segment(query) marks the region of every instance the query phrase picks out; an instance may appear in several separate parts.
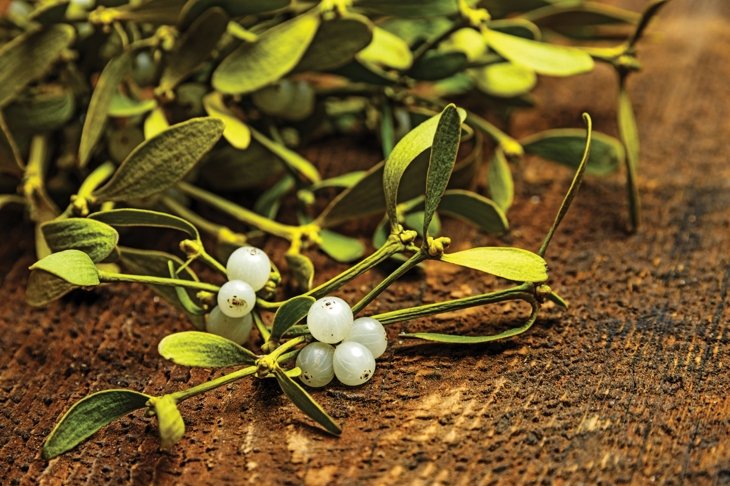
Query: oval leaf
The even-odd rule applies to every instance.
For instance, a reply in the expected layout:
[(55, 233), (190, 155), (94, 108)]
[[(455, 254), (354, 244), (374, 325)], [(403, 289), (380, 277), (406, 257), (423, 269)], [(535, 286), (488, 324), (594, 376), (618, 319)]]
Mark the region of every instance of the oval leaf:
[(50, 273), (40, 270), (33, 270), (30, 273), (26, 287), (25, 299), (28, 304), (34, 307), (42, 307), (62, 297), (76, 288), (76, 285), (71, 284), (61, 279)]
[[(461, 132), (461, 119), (455, 106), (451, 103), (443, 110), (437, 126), (433, 141), (427, 173), (425, 197), (425, 205), (423, 223), (423, 237), (429, 236), (428, 229), (434, 214), (446, 189), (455, 164), (460, 142)], [(427, 241), (424, 237), (424, 246)]]
[(6, 105), (31, 82), (43, 76), (66, 48), (68, 48), (75, 36), (75, 31), (71, 26), (60, 24), (37, 30), (18, 36), (0, 47), (0, 109)]
[[(577, 168), (583, 154), (585, 143), (585, 132), (580, 129), (552, 129), (530, 136), (520, 141), (526, 153), (537, 155), (545, 159), (553, 161), (572, 168)], [(612, 137), (599, 132), (593, 132), (592, 136), (590, 157), (585, 172), (595, 175), (602, 176), (614, 173), (623, 162), (625, 155), (623, 146), (619, 141)]]
[(224, 125), (221, 121), (211, 118), (195, 118), (173, 126), (151, 139), (144, 142), (134, 149), (107, 183), (91, 194), (100, 201), (120, 201), (151, 196), (165, 190), (182, 179), (203, 156), (212, 148), (223, 133)]
[(488, 166), (488, 183), (489, 193), (493, 201), (505, 212), (512, 204), (514, 196), (514, 184), (512, 174), (507, 160), (502, 150), (498, 147)]
[(199, 235), (196, 227), (184, 219), (167, 213), (150, 210), (127, 208), (121, 208), (93, 213), (88, 217), (94, 220), (99, 221), (111, 226), (120, 227), (133, 227), (138, 226), (174, 229), (183, 232), (190, 238), (195, 240), (199, 240)]
[(311, 306), (316, 300), (310, 296), (297, 296), (285, 302), (277, 311), (274, 317), (274, 321), (272, 327), (271, 338), (278, 341), (290, 328), (300, 322), (307, 314)]
[(591, 56), (585, 52), (575, 48), (544, 43), (522, 38), (492, 30), (488, 30), (484, 34), (488, 44), (501, 56), (515, 64), (533, 70), (539, 74), (555, 76), (569, 76), (591, 71), (594, 65)]
[(176, 43), (175, 48), (166, 59), (165, 66), (159, 84), (159, 91), (166, 92), (172, 90), (182, 81), (197, 69), (204, 61), (210, 57), (212, 52), (225, 32), (228, 24), (228, 16), (220, 8), (210, 8), (197, 17)]
[(361, 61), (383, 67), (401, 70), (407, 70), (413, 65), (413, 56), (408, 44), (399, 37), (382, 28), (376, 26), (373, 28), (372, 39), (369, 45), (357, 54), (357, 58)]
[(184, 436), (185, 430), (185, 424), (174, 399), (169, 395), (165, 395), (161, 397), (156, 397), (149, 400), (151, 406), (152, 406), (157, 417), (162, 449), (168, 449), (178, 442)]
[(276, 367), (274, 371), (278, 383), (285, 395), (301, 410), (308, 416), (321, 425), (328, 432), (334, 435), (340, 435), (342, 431), (340, 427), (314, 399), (308, 393), (280, 368)]
[(312, 284), (315, 270), (312, 262), (306, 255), (287, 253), (285, 256), (291, 274), (300, 290), (307, 291), (312, 287)]
[(486, 233), (497, 235), (504, 233), (509, 227), (507, 219), (500, 207), (493, 201), (473, 192), (464, 190), (447, 190), (443, 197), (439, 209), (440, 213), (446, 214), (455, 217), (472, 224)]
[(507, 247), (479, 247), (442, 255), (441, 260), (465, 267), (474, 269), (513, 281), (524, 282), (545, 282), (548, 278), (546, 269), (547, 265), (543, 258), (536, 254), (523, 249)]
[(226, 139), (234, 148), (242, 150), (247, 148), (250, 144), (251, 140), (251, 132), (246, 124), (242, 121), (226, 106), (220, 93), (212, 92), (203, 97), (203, 105), (208, 115), (214, 118), (221, 120), (225, 125), (223, 135)]
[(475, 78), (478, 89), (489, 95), (497, 97), (514, 97), (526, 94), (536, 85), (537, 77), (532, 69), (511, 63), (500, 62), (483, 67), (472, 71)]
[(238, 0), (188, 0), (185, 4), (180, 14), (180, 24), (183, 28), (188, 25), (196, 19), (200, 17), (203, 12), (214, 7), (217, 7), (225, 11), (229, 16), (234, 18), (263, 13), (284, 8), (290, 4), (290, 0), (248, 0), (244, 1)]
[(131, 69), (131, 53), (125, 52), (110, 60), (103, 70), (98, 80), (92, 95), (83, 125), (79, 147), (79, 165), (83, 167), (87, 164), (93, 149), (102, 134), (113, 95), (117, 92), (118, 86), (127, 72)]
[(117, 390), (106, 390), (92, 394), (75, 403), (61, 419), (49, 435), (43, 446), (43, 455), (44, 459), (50, 459), (70, 450), (102, 428), (116, 419), (138, 409), (144, 408), (151, 397), (145, 394), (129, 390), (121, 389)]
[(332, 258), (337, 261), (343, 263), (348, 263), (356, 260), (362, 257), (365, 251), (365, 246), (358, 239), (349, 237), (333, 231), (322, 229), (319, 234), (321, 239), (320, 248)]
[(247, 364), (254, 364), (257, 358), (254, 354), (236, 343), (218, 335), (196, 331), (186, 331), (177, 333), (167, 336), (161, 340), (158, 346), (158, 351), (161, 356), (179, 365), (195, 367), (213, 368), (235, 366)]
[(244, 44), (227, 56), (213, 73), (212, 83), (216, 90), (228, 94), (240, 94), (249, 93), (279, 80), (293, 69), (302, 57), (316, 34), (320, 21), (318, 16), (305, 14), (282, 23), (263, 33), (256, 42)]
[(119, 236), (116, 230), (110, 226), (99, 221), (85, 218), (70, 218), (61, 220), (51, 221), (40, 225), (47, 244), (52, 251), (57, 252), (70, 249), (80, 250), (87, 254), (94, 262), (100, 262), (110, 255), (118, 243)]
[(94, 286), (100, 283), (97, 269), (90, 257), (82, 251), (73, 249), (69, 249), (57, 253), (53, 253), (38, 261), (29, 268), (32, 270), (42, 270), (58, 277), (71, 284), (78, 286)]
[(294, 70), (298, 72), (312, 70), (323, 71), (340, 67), (351, 61), (357, 53), (369, 45), (373, 38), (372, 25), (366, 17), (353, 15), (342, 18), (338, 18), (324, 22), (320, 26), (311, 44)]

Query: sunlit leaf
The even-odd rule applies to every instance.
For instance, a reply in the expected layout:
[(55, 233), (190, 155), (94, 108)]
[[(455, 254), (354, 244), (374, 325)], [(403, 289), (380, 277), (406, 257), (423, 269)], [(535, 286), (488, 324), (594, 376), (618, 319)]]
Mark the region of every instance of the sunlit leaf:
[(45, 306), (69, 293), (77, 287), (52, 274), (41, 270), (34, 270), (30, 272), (26, 286), (25, 298), (27, 303), (32, 306), (37, 307)]
[(314, 297), (301, 295), (293, 298), (285, 302), (277, 311), (274, 317), (271, 334), (271, 338), (278, 341), (290, 328), (300, 322), (307, 314), (311, 306), (315, 301)]
[(131, 152), (108, 182), (92, 194), (99, 201), (120, 201), (151, 196), (165, 190), (177, 182), (212, 148), (223, 133), (224, 125), (220, 120), (209, 118), (195, 118), (172, 126), (167, 130), (141, 144)]
[(53, 220), (42, 224), (41, 228), (46, 242), (51, 250), (55, 252), (71, 249), (83, 251), (95, 262), (100, 262), (110, 255), (116, 246), (119, 236), (114, 228), (101, 222), (86, 218), (66, 218), (68, 219)]
[(169, 335), (162, 339), (158, 346), (158, 351), (161, 356), (179, 365), (195, 367), (214, 368), (254, 364), (257, 358), (252, 352), (232, 341), (221, 336), (209, 333), (196, 331), (186, 331)]
[(347, 263), (352, 262), (362, 257), (365, 252), (365, 246), (358, 239), (349, 237), (333, 231), (324, 229), (320, 231), (321, 242), (319, 247), (332, 258), (337, 261), (343, 263)]
[(115, 390), (107, 390), (91, 394), (75, 403), (60, 420), (48, 436), (43, 446), (43, 458), (51, 459), (72, 449), (99, 430), (116, 419), (128, 414), (133, 411), (146, 407), (146, 403), (152, 397), (148, 395), (130, 390), (119, 389)]
[(536, 84), (537, 78), (533, 70), (516, 64), (503, 62), (493, 64), (480, 68), (472, 70), (478, 88), (483, 92), (492, 96), (501, 97), (513, 97), (522, 95), (528, 93)]
[(139, 100), (133, 99), (117, 92), (112, 94), (111, 100), (108, 107), (107, 115), (113, 117), (119, 117), (124, 118), (142, 115), (151, 111), (157, 107), (157, 102), (153, 99)]
[(226, 125), (223, 134), (224, 138), (235, 148), (242, 150), (247, 148), (250, 144), (251, 140), (251, 133), (247, 125), (237, 117), (224, 103), (221, 93), (212, 92), (203, 97), (203, 105), (206, 111), (209, 116), (220, 120)]
[(100, 284), (98, 273), (93, 261), (87, 254), (82, 251), (73, 249), (69, 249), (57, 253), (53, 253), (41, 259), (30, 267), (31, 270), (42, 270), (64, 280), (69, 283), (78, 286), (94, 286)]
[(488, 170), (488, 183), (489, 193), (493, 201), (505, 212), (512, 204), (514, 196), (514, 184), (511, 170), (503, 151), (498, 147), (489, 163)]
[(165, 396), (150, 398), (149, 403), (153, 408), (158, 420), (158, 426), (162, 449), (168, 449), (178, 442), (184, 436), (185, 430), (185, 424), (175, 402), (174, 398), (169, 395), (163, 395)]
[(412, 66), (413, 60), (413, 56), (407, 43), (397, 36), (376, 26), (373, 29), (372, 39), (369, 45), (362, 50), (357, 54), (357, 58), (362, 61), (383, 67), (401, 70), (407, 70)]
[(536, 254), (524, 249), (508, 247), (476, 247), (470, 249), (442, 255), (441, 260), (465, 267), (477, 270), (510, 280), (521, 282), (542, 282), (548, 280), (547, 265), (543, 258)]
[(146, 118), (144, 124), (144, 136), (145, 140), (151, 139), (169, 128), (169, 124), (164, 111), (160, 106), (152, 110)]
[(301, 410), (308, 416), (321, 425), (328, 432), (334, 435), (340, 435), (342, 431), (340, 427), (308, 393), (280, 368), (276, 367), (274, 371), (276, 379), (285, 395)]

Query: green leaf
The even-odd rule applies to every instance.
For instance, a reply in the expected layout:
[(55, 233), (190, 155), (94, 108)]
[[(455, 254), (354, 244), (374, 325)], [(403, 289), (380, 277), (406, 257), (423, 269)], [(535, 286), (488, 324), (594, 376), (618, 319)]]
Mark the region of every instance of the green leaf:
[[(553, 129), (529, 136), (520, 141), (526, 153), (537, 155), (545, 159), (553, 161), (569, 167), (576, 168), (581, 159), (585, 144), (585, 132), (580, 129)], [(586, 169), (587, 173), (600, 176), (604, 176), (615, 172), (624, 160), (625, 154), (622, 144), (615, 138), (599, 132), (593, 132), (590, 157)]]
[(50, 273), (40, 270), (34, 270), (30, 272), (26, 286), (25, 298), (27, 303), (34, 307), (43, 307), (67, 294), (78, 286), (69, 283), (62, 279)]
[(221, 120), (225, 125), (223, 136), (234, 148), (242, 150), (247, 148), (250, 144), (251, 140), (251, 132), (248, 126), (235, 115), (224, 103), (221, 93), (212, 92), (203, 97), (203, 105), (207, 114), (212, 117)]
[(300, 322), (307, 314), (311, 306), (315, 301), (314, 297), (301, 295), (301, 296), (294, 297), (284, 303), (277, 311), (275, 315), (272, 327), (271, 338), (278, 341), (290, 328)]
[(138, 100), (130, 98), (120, 93), (116, 92), (111, 95), (111, 100), (108, 107), (107, 115), (113, 117), (127, 118), (142, 115), (151, 111), (157, 107), (157, 101), (154, 99)]
[(178, 409), (174, 398), (169, 395), (151, 398), (149, 401), (157, 417), (162, 449), (168, 449), (178, 442), (184, 436), (185, 430), (185, 425), (182, 417)]
[(264, 216), (269, 219), (275, 219), (281, 205), (282, 200), (286, 194), (295, 188), (295, 182), (293, 177), (289, 175), (284, 175), (258, 198), (253, 208), (255, 212)]
[(278, 383), (285, 395), (301, 410), (308, 416), (319, 424), (328, 432), (334, 435), (340, 435), (342, 431), (340, 427), (309, 394), (280, 368), (276, 367), (274, 371)]
[(322, 179), (314, 165), (296, 152), (284, 146), (269, 139), (251, 127), (252, 138), (272, 153), (283, 162), (298, 179), (310, 183), (317, 183)]
[(488, 183), (489, 193), (493, 201), (498, 205), (501, 210), (506, 212), (512, 204), (514, 196), (514, 184), (511, 170), (503, 151), (498, 147), (488, 166)]
[(533, 70), (519, 65), (507, 62), (501, 62), (499, 63), (491, 64), (482, 68), (472, 70), (478, 89), (487, 94), (492, 96), (509, 98), (524, 95), (533, 89), (537, 82), (537, 78)]
[(413, 65), (413, 56), (407, 43), (397, 36), (384, 29), (374, 26), (370, 44), (358, 53), (357, 57), (360, 61), (376, 65), (381, 67), (390, 68), (403, 71), (407, 70)]
[(62, 279), (71, 284), (78, 286), (94, 286), (100, 284), (98, 273), (93, 261), (87, 254), (82, 251), (73, 249), (69, 249), (57, 253), (53, 253), (38, 261), (29, 268), (32, 270), (42, 270)]
[(307, 291), (312, 287), (315, 269), (313, 264), (309, 258), (301, 254), (287, 253), (285, 256), (291, 274), (300, 290)]
[(256, 42), (241, 45), (224, 59), (213, 73), (212, 82), (215, 89), (226, 94), (242, 94), (249, 93), (279, 80), (294, 68), (302, 57), (316, 34), (320, 21), (317, 15), (303, 14), (280, 24), (263, 33)]
[(224, 127), (222, 121), (211, 118), (195, 118), (172, 126), (155, 137), (144, 142), (134, 149), (107, 183), (92, 194), (98, 201), (121, 201), (152, 196), (167, 189), (182, 179), (203, 156), (212, 148), (223, 133)]
[(178, 40), (173, 51), (167, 56), (164, 69), (161, 76), (158, 90), (164, 93), (173, 90), (178, 84), (184, 80), (208, 59), (226, 30), (228, 22), (228, 17), (224, 11), (218, 8), (210, 8), (200, 14)]
[(44, 75), (51, 67), (59, 57), (63, 51), (69, 47), (75, 36), (75, 31), (71, 26), (60, 24), (41, 29), (37, 29), (18, 36), (0, 47), (0, 108), (4, 107), (16, 97), (28, 84)]
[(144, 408), (151, 396), (130, 390), (118, 389), (116, 390), (106, 390), (92, 394), (75, 403), (61, 419), (49, 435), (43, 446), (43, 457), (48, 460), (69, 451), (99, 430), (116, 419), (138, 409)]
[[(624, 86), (622, 86), (619, 93), (618, 110), (618, 124), (620, 137), (626, 149), (627, 160), (634, 170), (638, 169), (640, 147), (639, 142), (639, 136), (632, 103)], [(596, 142), (598, 133), (594, 132), (593, 136), (592, 151), (592, 155), (598, 149)], [(588, 170), (591, 167), (589, 162)]]
[(357, 260), (363, 256), (365, 252), (365, 246), (358, 239), (349, 237), (333, 231), (322, 229), (319, 233), (321, 239), (320, 248), (332, 258), (337, 261), (343, 263), (348, 263)]
[(316, 93), (308, 81), (283, 79), (273, 84), (265, 87), (253, 93), (251, 98), (254, 103), (263, 113), (276, 117), (294, 121), (301, 121), (311, 116), (315, 111)]
[(470, 191), (454, 189), (446, 191), (440, 205), (439, 209), (440, 213), (452, 216), (458, 218), (475, 226), (481, 230), (489, 234), (499, 235), (507, 231), (509, 225), (507, 219), (502, 210), (495, 202), (485, 197)]
[(93, 262), (100, 262), (110, 255), (118, 243), (119, 236), (116, 230), (110, 226), (99, 221), (85, 218), (67, 218), (69, 219), (54, 220), (40, 225), (47, 244), (54, 253), (70, 249), (80, 250), (87, 254)]
[(180, 25), (184, 28), (196, 19), (200, 17), (203, 12), (214, 7), (218, 7), (225, 11), (230, 17), (234, 18), (263, 13), (284, 8), (290, 4), (290, 0), (248, 0), (244, 1), (238, 0), (188, 0), (185, 4), (180, 14)]
[(371, 43), (373, 37), (372, 24), (366, 17), (355, 15), (348, 15), (348, 16), (322, 22), (312, 42), (295, 69), (296, 72), (309, 71), (324, 71), (341, 67), (354, 59), (355, 55)]
[(139, 226), (174, 229), (183, 232), (190, 238), (196, 240), (200, 240), (198, 231), (194, 225), (182, 218), (167, 213), (150, 210), (129, 208), (122, 208), (97, 212), (89, 215), (90, 219), (105, 223), (108, 225), (118, 227), (135, 227)]
[(569, 76), (591, 71), (594, 65), (593, 61), (590, 55), (578, 49), (566, 46), (561, 46), (544, 43), (522, 38), (492, 30), (488, 30), (484, 34), (488, 44), (499, 54), (509, 61), (517, 65), (533, 70), (539, 74), (555, 76)]
[(53, 130), (63, 127), (74, 115), (76, 106), (74, 95), (71, 89), (58, 85), (44, 85), (33, 91), (30, 96), (21, 96), (5, 108), (4, 113), (6, 120), (9, 120), (14, 131), (19, 130), (37, 133)]
[(474, 269), (513, 281), (524, 282), (545, 282), (548, 278), (546, 269), (547, 265), (543, 258), (538, 255), (527, 250), (509, 247), (477, 247), (466, 250), (442, 255), (441, 260), (465, 267)]
[[(397, 221), (396, 208), (400, 183), (406, 170), (413, 160), (432, 145), (435, 133), (443, 112), (430, 118), (416, 127), (404, 136), (396, 145), (388, 158), (385, 162), (383, 174), (383, 188), (385, 199), (385, 205), (392, 229), (396, 229)], [(464, 110), (459, 110), (459, 120), (463, 122), (466, 116)]]
[(279, 175), (282, 171), (282, 161), (256, 140), (252, 140), (248, 148), (243, 151), (227, 146), (212, 151), (201, 164), (200, 177), (207, 185), (219, 191), (236, 191), (251, 188), (256, 188), (263, 185), (274, 176)]
[(92, 95), (84, 121), (79, 148), (79, 165), (82, 167), (86, 165), (94, 148), (103, 132), (112, 98), (123, 78), (130, 70), (132, 65), (130, 52), (126, 51), (110, 60), (101, 73)]
[[(461, 138), (461, 118), (455, 106), (451, 103), (443, 110), (438, 123), (434, 137), (430, 157), (427, 174), (425, 196), (425, 205), (423, 223), (423, 237), (429, 236), (428, 231), (429, 225), (445, 191), (454, 168)], [(424, 246), (426, 242), (424, 237)]]
[(451, 51), (449, 52), (430, 52), (417, 61), (408, 72), (408, 76), (420, 80), (432, 81), (444, 79), (452, 76), (464, 70), (468, 60), (465, 53), (457, 51)]
[(153, 138), (169, 128), (169, 123), (167, 120), (164, 110), (158, 106), (146, 117), (144, 124), (144, 136), (145, 140)]
[(214, 368), (254, 364), (257, 358), (252, 352), (232, 341), (218, 335), (196, 331), (188, 331), (171, 334), (161, 340), (158, 346), (158, 351), (161, 356), (179, 365), (193, 367)]
[[(355, 0), (355, 6), (370, 14), (403, 17), (421, 17), (444, 16), (453, 15), (459, 12), (457, 0), (401, 0), (397, 1), (391, 0)], [(471, 6), (477, 3), (474, 1), (467, 1)]]

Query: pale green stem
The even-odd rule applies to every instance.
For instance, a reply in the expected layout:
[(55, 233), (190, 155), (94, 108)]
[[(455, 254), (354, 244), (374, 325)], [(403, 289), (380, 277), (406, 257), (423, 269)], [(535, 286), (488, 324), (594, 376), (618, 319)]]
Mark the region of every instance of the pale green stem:
[(179, 403), (190, 398), (200, 394), (205, 393), (219, 387), (253, 374), (257, 371), (258, 367), (256, 366), (250, 366), (193, 387), (170, 394), (175, 403)]
[(427, 258), (426, 254), (420, 251), (413, 255), (397, 269), (383, 280), (357, 303), (352, 308), (353, 314), (356, 314), (364, 308), (392, 283), (412, 268)]
[(220, 290), (219, 286), (211, 284), (189, 280), (159, 277), (142, 275), (124, 274), (112, 272), (108, 272), (99, 270), (98, 273), (100, 280), (104, 282), (134, 282), (157, 285), (176, 287), (182, 287), (211, 292), (216, 293)]
[(193, 211), (169, 197), (164, 197), (161, 201), (164, 206), (172, 212), (193, 224), (197, 228), (208, 234), (217, 238), (221, 230), (225, 228), (224, 226), (213, 223)]

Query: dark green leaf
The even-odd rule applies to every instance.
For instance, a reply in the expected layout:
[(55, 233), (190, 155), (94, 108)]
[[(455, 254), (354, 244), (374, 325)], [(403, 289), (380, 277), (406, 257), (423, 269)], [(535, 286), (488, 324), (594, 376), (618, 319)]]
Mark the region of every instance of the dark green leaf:
[[(443, 16), (453, 15), (459, 13), (457, 0), (401, 0), (397, 1), (391, 0), (355, 0), (355, 6), (369, 14), (404, 17), (420, 17)], [(476, 4), (476, 0), (467, 2), (472, 5)]]
[(294, 151), (289, 149), (283, 145), (275, 142), (269, 139), (259, 132), (252, 128), (251, 133), (253, 137), (256, 141), (267, 149), (283, 162), (298, 179), (310, 183), (318, 183), (321, 179), (319, 173), (314, 165), (303, 157)]
[(5, 119), (0, 109), (0, 174), (7, 173), (17, 175), (22, 174), (24, 170), (24, 166), (20, 152), (16, 143), (6, 123)]
[[(585, 132), (580, 129), (553, 129), (529, 136), (520, 141), (526, 153), (537, 155), (543, 158), (574, 168), (578, 167), (585, 145)], [(614, 138), (599, 132), (593, 132), (590, 157), (586, 169), (586, 173), (602, 176), (615, 172), (624, 160), (625, 154), (622, 144)]]
[(41, 270), (33, 270), (30, 273), (26, 287), (25, 299), (28, 304), (35, 307), (42, 307), (62, 297), (77, 287), (54, 275)]
[(186, 220), (176, 216), (167, 213), (150, 210), (126, 208), (98, 212), (90, 215), (89, 218), (117, 227), (135, 227), (139, 226), (174, 229), (185, 233), (190, 239), (199, 240), (199, 235), (197, 229), (190, 223)]
[(279, 80), (295, 67), (304, 54), (315, 35), (320, 21), (317, 15), (303, 14), (276, 26), (262, 34), (256, 42), (243, 44), (226, 57), (213, 73), (212, 83), (216, 90), (228, 94), (243, 94), (252, 92)]
[(187, 26), (192, 22), (199, 18), (204, 11), (213, 7), (218, 7), (225, 11), (229, 16), (234, 18), (263, 13), (284, 8), (290, 4), (290, 0), (248, 0), (244, 1), (238, 0), (188, 0), (185, 4), (180, 14), (180, 24), (183, 28)]
[(471, 191), (461, 190), (446, 190), (441, 202), (439, 209), (440, 213), (456, 217), (473, 225), (487, 233), (497, 235), (504, 233), (509, 227), (507, 219), (502, 210), (495, 202)]
[(321, 24), (311, 44), (296, 67), (294, 71), (323, 71), (340, 67), (351, 61), (357, 53), (369, 45), (372, 39), (372, 25), (366, 17), (354, 15), (326, 21)]
[(91, 98), (84, 122), (79, 147), (79, 164), (83, 167), (88, 161), (94, 148), (103, 132), (112, 98), (123, 78), (132, 67), (130, 52), (126, 51), (110, 60), (101, 73)]
[(75, 31), (71, 26), (60, 24), (41, 29), (37, 29), (16, 37), (0, 47), (0, 108), (2, 108), (14, 99), (28, 84), (44, 75), (64, 50), (68, 48), (75, 36)]
[(521, 282), (541, 282), (546, 281), (548, 277), (546, 269), (547, 265), (543, 258), (536, 254), (523, 249), (508, 247), (477, 247), (466, 250), (442, 255), (441, 260), (465, 267), (474, 269), (510, 280)]
[(33, 10), (28, 17), (27, 19), (42, 25), (47, 25), (62, 22), (66, 20), (66, 14), (69, 7), (70, 1), (68, 0), (55, 1), (51, 0), (51, 2), (42, 4)]
[(52, 431), (46, 440), (43, 447), (43, 458), (51, 459), (70, 450), (102, 428), (116, 419), (138, 409), (144, 408), (151, 397), (145, 394), (129, 390), (106, 390), (92, 394), (75, 403), (61, 419)]
[(461, 118), (454, 104), (449, 104), (442, 112), (436, 130), (433, 141), (427, 174), (425, 196), (425, 204), (423, 224), (423, 237), (429, 236), (428, 229), (432, 218), (439, 204), (450, 179), (456, 160), (461, 138)]
[[(383, 176), (383, 188), (385, 199), (385, 207), (393, 229), (397, 223), (396, 208), (400, 183), (407, 168), (421, 153), (431, 147), (438, 124), (443, 112), (430, 118), (416, 127), (404, 136), (396, 145), (388, 158), (385, 162)], [(459, 120), (463, 121), (466, 116), (465, 111), (459, 110)]]
[(321, 242), (319, 247), (332, 258), (337, 261), (343, 263), (348, 263), (356, 260), (362, 257), (365, 252), (365, 247), (358, 239), (352, 238), (330, 230), (324, 229), (320, 231)]
[(491, 64), (482, 68), (472, 70), (478, 88), (483, 92), (489, 95), (497, 97), (513, 97), (522, 95), (528, 93), (536, 84), (537, 78), (533, 70), (516, 64), (501, 62), (499, 63)]
[(141, 144), (128, 156), (108, 182), (92, 194), (100, 201), (120, 201), (151, 196), (165, 190), (182, 179), (203, 156), (212, 148), (223, 133), (224, 126), (221, 121), (211, 118), (195, 118), (170, 127), (165, 131)]
[(641, 39), (646, 28), (649, 24), (651, 20), (669, 0), (654, 0), (642, 13), (641, 17), (633, 34), (627, 44), (630, 49)]
[(488, 30), (485, 34), (485, 38), (490, 46), (503, 57), (515, 64), (531, 69), (540, 74), (555, 76), (569, 76), (591, 71), (594, 65), (591, 56), (585, 52), (575, 48), (544, 43), (522, 38), (492, 30)]
[(157, 417), (162, 449), (168, 449), (178, 442), (184, 436), (185, 430), (185, 425), (182, 417), (178, 409), (174, 398), (169, 395), (151, 398), (149, 401)]
[(165, 92), (172, 90), (199, 67), (203, 62), (211, 57), (211, 53), (226, 30), (228, 22), (228, 16), (220, 8), (210, 8), (198, 16), (175, 44), (175, 48), (166, 59), (165, 66), (160, 79), (159, 90)]
[(583, 28), (605, 24), (637, 24), (640, 15), (632, 11), (609, 5), (605, 5), (595, 2), (588, 2), (576, 5), (568, 3), (564, 5), (559, 4), (547, 6), (527, 13), (524, 17), (543, 27), (553, 28), (559, 32), (565, 32), (565, 27)]
[(514, 195), (514, 186), (512, 173), (507, 160), (502, 150), (499, 147), (495, 152), (488, 166), (488, 183), (489, 193), (492, 199), (502, 210), (506, 212), (512, 204)]
[(56, 85), (46, 85), (30, 96), (22, 96), (5, 108), (4, 113), (14, 130), (25, 130), (36, 133), (58, 129), (68, 123), (74, 113), (76, 107), (73, 92), (69, 89)]
[(179, 365), (195, 367), (213, 368), (255, 364), (256, 356), (245, 348), (223, 337), (205, 332), (190, 331), (171, 334), (161, 340), (158, 346), (158, 351), (161, 356)]
[(72, 249), (68, 249), (57, 253), (53, 253), (38, 261), (29, 268), (32, 270), (42, 270), (62, 279), (71, 284), (78, 286), (94, 286), (100, 283), (97, 269), (92, 260), (87, 254), (82, 251)]
[(300, 290), (306, 291), (311, 288), (315, 271), (314, 266), (310, 259), (304, 255), (300, 254), (287, 253), (285, 256), (291, 274)]
[(257, 200), (254, 206), (254, 211), (270, 219), (275, 219), (284, 196), (295, 188), (294, 178), (290, 175), (286, 175), (281, 178), (272, 186), (263, 193)]
[(426, 55), (419, 59), (408, 72), (408, 76), (420, 80), (432, 81), (444, 79), (452, 76), (464, 70), (467, 64), (467, 56), (462, 52), (453, 51), (449, 52), (433, 52)]
[[(175, 24), (179, 15), (180, 10), (183, 6), (186, 0), (148, 0), (140, 2), (133, 2), (113, 9), (111, 14), (115, 20), (120, 20), (144, 23), (171, 25)], [(93, 19), (94, 12), (90, 15)]]
[(315, 301), (314, 297), (301, 295), (293, 298), (285, 302), (277, 311), (274, 317), (274, 321), (272, 327), (271, 338), (278, 341), (290, 328), (300, 322), (307, 314), (311, 306)]
[(293, 403), (308, 416), (321, 425), (328, 432), (334, 435), (340, 435), (342, 431), (340, 427), (306, 391), (291, 378), (280, 368), (276, 367), (274, 371), (277, 380), (282, 390)]
[(101, 222), (85, 218), (69, 218), (67, 219), (55, 220), (42, 224), (41, 228), (46, 242), (51, 250), (55, 252), (71, 249), (81, 250), (85, 253), (95, 262), (100, 262), (110, 255), (116, 246), (119, 236), (116, 230), (110, 226)]
[(243, 151), (230, 147), (224, 147), (213, 151), (205, 159), (201, 166), (200, 178), (208, 185), (219, 191), (235, 191), (260, 186), (273, 177), (281, 173), (282, 169), (282, 161), (257, 141), (252, 140), (248, 148)]

